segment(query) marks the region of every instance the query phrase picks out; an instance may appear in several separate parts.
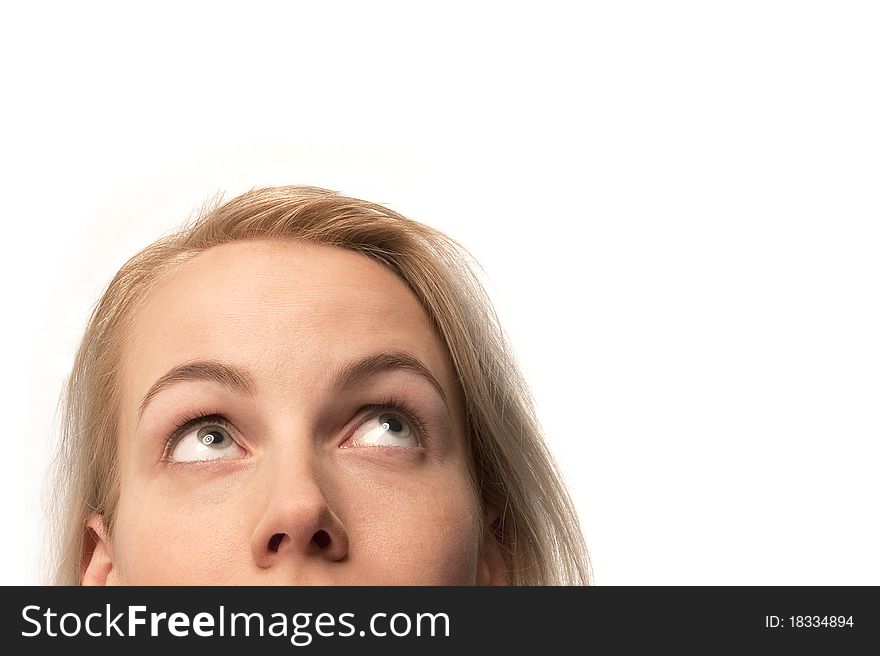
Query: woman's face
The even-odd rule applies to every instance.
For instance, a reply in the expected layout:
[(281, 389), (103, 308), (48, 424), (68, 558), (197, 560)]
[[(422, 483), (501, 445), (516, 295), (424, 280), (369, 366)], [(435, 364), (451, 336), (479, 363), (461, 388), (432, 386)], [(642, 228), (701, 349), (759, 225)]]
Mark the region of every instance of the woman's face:
[(132, 326), (123, 360), (118, 440), (120, 495), (112, 538), (108, 540), (99, 515), (89, 519), (98, 542), (86, 562), (85, 584), (436, 584), (469, 585), (507, 582), (498, 545), (481, 531), (481, 509), (469, 478), (461, 395), (448, 354), (413, 292), (386, 268), (359, 254), (338, 248), (291, 242), (250, 241), (214, 247), (188, 262), (146, 299)]

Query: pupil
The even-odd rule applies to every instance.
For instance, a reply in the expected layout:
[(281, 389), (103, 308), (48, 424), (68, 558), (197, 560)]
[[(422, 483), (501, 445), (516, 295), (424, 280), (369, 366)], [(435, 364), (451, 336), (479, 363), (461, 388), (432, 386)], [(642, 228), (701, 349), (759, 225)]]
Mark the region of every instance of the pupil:
[(382, 422), (388, 425), (388, 430), (395, 432), (399, 432), (403, 429), (401, 422), (394, 418), (390, 416), (382, 416)]
[(222, 434), (218, 431), (211, 431), (202, 436), (201, 441), (206, 445), (216, 445), (222, 442), (224, 438)]

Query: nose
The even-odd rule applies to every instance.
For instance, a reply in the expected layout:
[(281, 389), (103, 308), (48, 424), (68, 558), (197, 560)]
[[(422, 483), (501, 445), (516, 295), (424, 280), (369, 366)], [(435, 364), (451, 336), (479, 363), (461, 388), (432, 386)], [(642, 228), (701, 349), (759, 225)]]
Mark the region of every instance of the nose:
[(342, 522), (328, 502), (325, 491), (329, 484), (321, 481), (310, 464), (297, 467), (274, 466), (268, 503), (265, 512), (254, 533), (251, 546), (255, 562), (262, 568), (270, 568), (294, 561), (318, 560), (329, 563), (342, 561), (348, 554), (349, 545), (347, 532)]

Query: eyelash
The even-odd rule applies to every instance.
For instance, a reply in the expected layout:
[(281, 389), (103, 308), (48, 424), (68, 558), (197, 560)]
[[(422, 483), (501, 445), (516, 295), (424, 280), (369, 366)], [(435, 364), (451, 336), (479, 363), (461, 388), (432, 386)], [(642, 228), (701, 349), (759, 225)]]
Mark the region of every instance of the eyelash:
[[(406, 420), (411, 423), (416, 432), (420, 447), (424, 448), (430, 439), (430, 435), (424, 423), (417, 412), (410, 407), (406, 402), (399, 398), (394, 396), (387, 396), (379, 404), (371, 404), (363, 407), (360, 412), (365, 419), (368, 415), (377, 414), (382, 411), (389, 411), (396, 412), (403, 415)], [(373, 411), (368, 413), (365, 411)]]
[(215, 424), (222, 427), (231, 433), (235, 432), (228, 420), (220, 414), (209, 412), (198, 412), (186, 416), (181, 419), (166, 441), (163, 453), (162, 460), (166, 462), (172, 462), (171, 455), (179, 442), (183, 437), (193, 430), (202, 426)]
[[(182, 418), (167, 439), (163, 452), (162, 460), (166, 462), (173, 462), (170, 457), (174, 449), (182, 438), (194, 429), (207, 425), (218, 425), (232, 433), (236, 432), (230, 422), (221, 414), (210, 412), (196, 412)], [(397, 412), (410, 422), (416, 431), (420, 447), (424, 448), (430, 437), (424, 423), (418, 414), (404, 401), (398, 397), (390, 396), (385, 398), (379, 403), (365, 405), (357, 412), (364, 420), (369, 416), (385, 411)]]

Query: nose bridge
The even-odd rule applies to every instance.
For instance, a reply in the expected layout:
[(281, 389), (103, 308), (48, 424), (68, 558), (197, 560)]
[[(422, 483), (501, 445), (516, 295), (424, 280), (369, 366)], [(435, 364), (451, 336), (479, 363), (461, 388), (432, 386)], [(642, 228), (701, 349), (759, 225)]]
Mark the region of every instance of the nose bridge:
[(308, 488), (317, 486), (315, 445), (307, 427), (288, 421), (287, 425), (275, 429), (267, 441), (272, 446), (268, 451), (266, 465), (269, 469), (273, 497), (278, 494), (283, 499), (285, 495), (296, 491), (295, 488)]
[(293, 422), (286, 422), (286, 428), (280, 430), (276, 429), (266, 442), (272, 446), (266, 452), (263, 466), (266, 470), (267, 501), (266, 514), (270, 517), (277, 515), (276, 521), (285, 517), (292, 522), (297, 523), (311, 519), (323, 512), (327, 504), (318, 472), (313, 442), (307, 430)]

